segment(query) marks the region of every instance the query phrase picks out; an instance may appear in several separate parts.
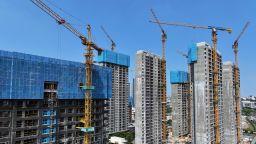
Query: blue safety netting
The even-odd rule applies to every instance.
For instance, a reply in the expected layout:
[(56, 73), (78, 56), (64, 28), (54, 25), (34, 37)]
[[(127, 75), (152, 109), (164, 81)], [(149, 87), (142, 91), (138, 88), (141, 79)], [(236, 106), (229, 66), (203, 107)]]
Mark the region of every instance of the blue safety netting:
[(195, 43), (191, 45), (188, 50), (188, 62), (189, 64), (193, 63), (197, 61), (197, 54), (198, 52), (196, 43)]
[(98, 57), (98, 62), (105, 62), (114, 64), (121, 65), (129, 67), (130, 65), (130, 56), (123, 54), (107, 50), (104, 50)]
[[(81, 63), (62, 60), (32, 55), (14, 52), (0, 51), (0, 67), (1, 65), (0, 74), (0, 99), (43, 99), (44, 83), (46, 81), (50, 81), (57, 82), (58, 86), (58, 99), (83, 99), (85, 91), (80, 88), (80, 84), (85, 82), (85, 66)], [(111, 98), (112, 94), (112, 70), (108, 68), (94, 65), (93, 68), (93, 76), (92, 81), (95, 88), (92, 92), (93, 99), (107, 99)]]
[(171, 71), (170, 74), (170, 83), (172, 84), (183, 83), (187, 83), (188, 81), (188, 73), (183, 71)]

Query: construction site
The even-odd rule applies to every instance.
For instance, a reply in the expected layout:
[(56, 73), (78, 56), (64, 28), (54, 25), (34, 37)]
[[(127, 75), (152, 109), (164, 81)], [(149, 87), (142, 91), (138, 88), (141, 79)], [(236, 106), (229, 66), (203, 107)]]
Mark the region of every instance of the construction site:
[[(217, 39), (217, 29), (231, 33), (232, 30), (218, 27), (214, 28), (210, 27), (196, 26), (187, 24), (165, 23), (161, 23), (168, 25), (187, 27), (195, 28), (212, 29), (212, 37), (213, 47), (204, 42), (198, 43), (190, 47), (187, 53), (180, 53), (188, 59), (188, 79), (184, 78), (185, 74), (175, 72), (171, 74), (172, 93), (173, 99), (173, 106), (178, 105), (174, 108), (173, 117), (173, 121), (178, 122), (173, 129), (173, 142), (183, 143), (185, 137), (191, 136), (191, 143), (242, 143), (241, 119), (240, 98), (240, 78), (237, 57), (237, 46), (238, 41), (248, 26), (248, 21), (236, 40), (233, 45), (235, 56), (235, 64), (229, 63), (229, 69), (227, 63), (223, 65), (221, 53), (216, 49)], [(191, 131), (187, 132), (184, 128), (184, 123), (185, 123), (190, 123), (190, 127)], [(183, 116), (188, 116), (191, 118), (186, 118), (183, 123)], [(185, 84), (190, 83), (190, 86)], [(223, 84), (223, 79), (225, 83)]]
[[(231, 34), (234, 29), (217, 26), (205, 26), (181, 23), (161, 21), (153, 9), (149, 9), (150, 18), (148, 24), (151, 25), (161, 33), (158, 37), (158, 50), (162, 55), (156, 54), (150, 50), (136, 50), (135, 60), (124, 50), (120, 53), (116, 51), (116, 43), (102, 25), (101, 29), (105, 37), (111, 44), (109, 48), (104, 48), (95, 43), (91, 24), (86, 25), (86, 35), (82, 34), (72, 23), (65, 19), (53, 9), (53, 7), (67, 14), (67, 12), (47, 0), (30, 0), (30, 4), (37, 8), (39, 12), (46, 14), (46, 18), (56, 21), (58, 27), (62, 27), (72, 35), (79, 39), (84, 49), (80, 56), (84, 58), (84, 62), (76, 62), (72, 61), (5, 50), (0, 50), (0, 144), (106, 144), (111, 143), (126, 144), (161, 144), (180, 143), (205, 144), (209, 143), (216, 144), (243, 144), (243, 130), (241, 124), (240, 70), (238, 63), (238, 44), (240, 39), (246, 31), (250, 22), (246, 23), (230, 47), (233, 51), (234, 62), (230, 61), (224, 61), (223, 55), (218, 47), (219, 34), (226, 33)], [(185, 59), (186, 70), (177, 70), (173, 67), (168, 67), (169, 54), (167, 52), (167, 34), (166, 29), (175, 27), (184, 30), (191, 28), (195, 31), (206, 30), (210, 31), (211, 44), (204, 41), (194, 42), (188, 46), (186, 52), (178, 51), (177, 55)], [(169, 92), (171, 96), (171, 127), (167, 122), (167, 96)], [(129, 70), (132, 66), (134, 61), (134, 70)]]

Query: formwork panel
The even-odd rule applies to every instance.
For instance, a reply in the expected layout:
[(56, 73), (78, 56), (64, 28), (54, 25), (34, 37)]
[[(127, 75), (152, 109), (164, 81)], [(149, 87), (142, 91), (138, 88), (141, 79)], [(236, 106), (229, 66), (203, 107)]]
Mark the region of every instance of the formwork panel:
[[(43, 99), (44, 87), (44, 81), (53, 81), (58, 83), (58, 99), (84, 99), (84, 91), (79, 86), (85, 82), (85, 68), (84, 64), (76, 62), (67, 61), (44, 57), (25, 54), (21, 53), (13, 52), (0, 51), (0, 67), (1, 65), (0, 74), (0, 99)], [(111, 77), (112, 73), (111, 69), (106, 68), (98, 66), (93, 66), (93, 86), (96, 88), (92, 92), (93, 99), (107, 99), (111, 97), (112, 89), (112, 81)]]

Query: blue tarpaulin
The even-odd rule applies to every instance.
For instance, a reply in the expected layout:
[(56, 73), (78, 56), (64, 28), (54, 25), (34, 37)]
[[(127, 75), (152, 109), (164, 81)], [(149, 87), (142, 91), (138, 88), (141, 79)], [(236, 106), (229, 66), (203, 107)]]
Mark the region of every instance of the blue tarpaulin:
[(197, 54), (198, 52), (196, 43), (192, 44), (189, 48), (188, 53), (188, 62), (189, 64), (193, 63), (197, 61)]
[(107, 50), (105, 50), (101, 53), (102, 54), (98, 56), (98, 62), (104, 62), (120, 65), (129, 67), (130, 65), (130, 56), (123, 54)]
[(170, 83), (172, 84), (183, 83), (187, 83), (188, 81), (188, 73), (183, 71), (171, 71), (170, 74)]

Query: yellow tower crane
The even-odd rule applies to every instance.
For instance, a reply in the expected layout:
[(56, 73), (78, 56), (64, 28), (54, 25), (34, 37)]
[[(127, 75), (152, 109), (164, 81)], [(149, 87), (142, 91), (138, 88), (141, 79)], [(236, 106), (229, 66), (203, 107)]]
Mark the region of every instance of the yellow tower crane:
[(161, 68), (162, 84), (162, 125), (163, 139), (163, 143), (166, 143), (167, 139), (167, 128), (166, 111), (167, 111), (166, 104), (166, 65), (165, 54), (166, 42), (167, 36), (165, 32), (160, 24), (158, 19), (156, 15), (153, 10), (152, 8), (151, 11), (151, 12), (162, 33), (162, 53)]
[(104, 33), (111, 42), (111, 49), (113, 52), (116, 46), (115, 42), (113, 40), (104, 28), (102, 25), (101, 28)]
[(237, 144), (240, 144), (241, 142), (241, 116), (240, 112), (241, 114), (240, 103), (240, 84), (239, 75), (238, 58), (238, 42), (242, 35), (245, 31), (247, 28), (249, 24), (249, 22), (247, 22), (244, 27), (243, 29), (240, 33), (237, 38), (234, 42), (232, 46), (234, 50), (235, 58), (234, 74), (235, 86), (235, 100), (236, 104), (235, 108), (236, 114), (236, 119), (237, 135)]
[(84, 144), (91, 144), (91, 136), (94, 131), (94, 127), (92, 127), (92, 95), (91, 91), (95, 88), (92, 85), (92, 75), (93, 55), (93, 49), (97, 50), (98, 54), (100, 54), (103, 50), (103, 49), (99, 47), (94, 43), (92, 42), (91, 35), (91, 28), (89, 24), (87, 27), (88, 35), (88, 39), (71, 25), (71, 24), (67, 22), (60, 16), (44, 3), (40, 0), (31, 0), (32, 2), (42, 10), (52, 17), (53, 19), (57, 21), (57, 23), (65, 27), (66, 28), (76, 36), (81, 39), (83, 45), (87, 46), (86, 50), (85, 48), (86, 53), (84, 55), (85, 57), (86, 73), (85, 72), (86, 81), (84, 85), (80, 87), (84, 89), (85, 89), (85, 109), (84, 116), (85, 117), (80, 120), (84, 125), (84, 127), (76, 127), (79, 128), (83, 133), (84, 131)]
[(214, 119), (215, 123), (214, 127), (215, 131), (215, 144), (220, 144), (221, 142), (220, 132), (219, 121), (219, 91), (218, 93), (219, 85), (219, 79), (218, 77), (219, 73), (218, 68), (218, 64), (217, 59), (218, 61), (217, 52), (217, 31), (225, 31), (229, 33), (233, 32), (231, 28), (227, 28), (212, 26), (200, 26), (188, 24), (173, 23), (169, 22), (150, 21), (150, 22), (157, 23), (161, 25), (166, 25), (184, 27), (188, 27), (196, 29), (196, 28), (203, 29), (210, 29), (212, 33), (212, 39), (213, 47), (212, 51), (213, 55), (212, 60), (213, 58), (213, 82), (214, 82), (213, 86), (214, 90), (213, 92), (214, 110)]

